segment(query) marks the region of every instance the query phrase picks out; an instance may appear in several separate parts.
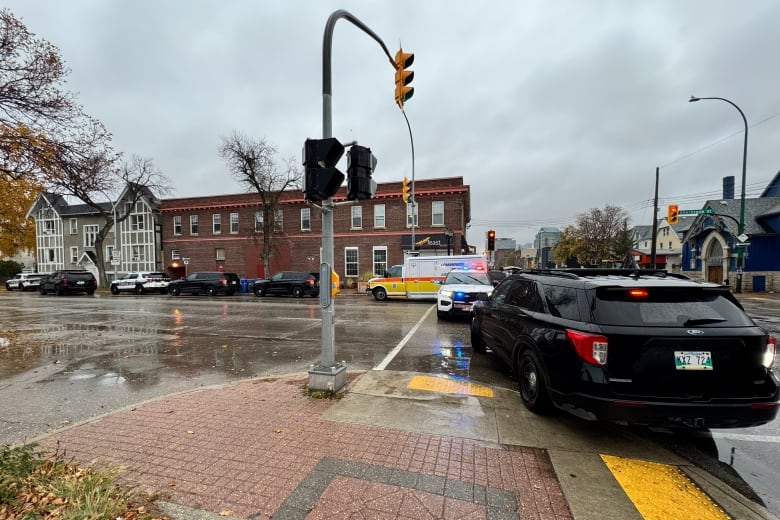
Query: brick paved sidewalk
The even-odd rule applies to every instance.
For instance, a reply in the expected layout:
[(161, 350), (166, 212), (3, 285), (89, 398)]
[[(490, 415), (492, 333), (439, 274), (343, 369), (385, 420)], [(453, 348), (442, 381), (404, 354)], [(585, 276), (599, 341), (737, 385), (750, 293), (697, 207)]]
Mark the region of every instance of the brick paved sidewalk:
[(321, 416), (334, 402), (309, 398), (302, 393), (308, 379), (304, 373), (283, 378), (245, 381), (234, 385), (171, 396), (127, 409), (55, 434), (40, 441), (40, 445), (81, 463), (106, 462), (127, 466), (126, 480), (160, 492), (167, 500), (183, 505), (243, 519), (331, 519), (335, 518), (430, 519), (564, 519), (573, 518), (545, 450), (533, 448), (499, 446), (466, 439), (324, 420)]

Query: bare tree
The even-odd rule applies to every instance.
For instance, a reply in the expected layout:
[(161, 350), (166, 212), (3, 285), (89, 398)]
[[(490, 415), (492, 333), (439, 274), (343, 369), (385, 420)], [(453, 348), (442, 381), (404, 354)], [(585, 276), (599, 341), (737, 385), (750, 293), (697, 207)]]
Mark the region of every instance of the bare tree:
[(301, 186), (302, 170), (296, 166), (292, 158), (285, 160), (283, 165), (278, 165), (276, 160), (277, 148), (263, 139), (255, 140), (235, 131), (228, 137), (222, 137), (222, 142), (218, 150), (219, 156), (225, 160), (231, 175), (249, 191), (255, 191), (259, 197), (259, 210), (263, 216), (262, 243), (262, 260), (265, 274), (270, 273), (270, 262), (274, 249), (275, 218), (280, 206), (279, 202), (284, 190)]
[(29, 32), (24, 24), (7, 9), (0, 9), (0, 174), (11, 179), (28, 178), (49, 186), (51, 178), (59, 176), (63, 168), (74, 167), (94, 156), (110, 157), (114, 154), (110, 147), (111, 136), (100, 122), (86, 115), (71, 94), (62, 89), (65, 78), (70, 72), (65, 66), (58, 48)]
[[(95, 239), (95, 252), (99, 278), (103, 287), (109, 284), (105, 271), (104, 240), (114, 226), (128, 218), (130, 214), (128, 208), (132, 208), (144, 196), (157, 200), (157, 194), (164, 194), (170, 191), (169, 180), (155, 167), (150, 159), (134, 155), (130, 159), (117, 168), (113, 159), (102, 156), (95, 156), (84, 162), (82, 167), (75, 170), (68, 168), (58, 178), (49, 180), (56, 194), (73, 196), (89, 206), (100, 221), (98, 232)], [(119, 195), (125, 203), (113, 209)]]

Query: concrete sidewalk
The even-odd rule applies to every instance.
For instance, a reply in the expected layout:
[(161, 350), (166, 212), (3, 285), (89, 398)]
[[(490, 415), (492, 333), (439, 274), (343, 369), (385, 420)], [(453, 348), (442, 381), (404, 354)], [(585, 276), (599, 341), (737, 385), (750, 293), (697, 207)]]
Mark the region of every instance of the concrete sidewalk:
[(38, 439), (40, 445), (81, 463), (108, 462), (126, 466), (125, 479), (162, 494), (169, 517), (183, 520), (221, 518), (284, 519), (384, 518), (389, 519), (635, 519), (645, 518), (604, 461), (604, 455), (680, 468), (725, 518), (761, 519), (774, 518), (763, 508), (659, 446), (567, 416), (539, 417), (526, 411), (515, 392), (408, 372), (372, 371), (350, 375), (347, 394), (340, 400), (312, 399), (304, 394), (308, 374), (253, 380), (169, 396), (134, 406)]

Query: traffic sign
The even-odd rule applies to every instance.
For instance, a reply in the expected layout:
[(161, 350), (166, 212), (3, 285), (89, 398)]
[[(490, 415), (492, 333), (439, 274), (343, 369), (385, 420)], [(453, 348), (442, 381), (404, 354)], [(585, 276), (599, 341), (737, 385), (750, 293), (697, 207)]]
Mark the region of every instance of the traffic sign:
[(186, 257), (185, 256), (182, 260), (184, 265), (188, 265), (190, 261), (190, 258)]
[(706, 209), (694, 210), (680, 210), (679, 209), (678, 214), (683, 215), (706, 214), (714, 214), (714, 210), (711, 208), (704, 208)]

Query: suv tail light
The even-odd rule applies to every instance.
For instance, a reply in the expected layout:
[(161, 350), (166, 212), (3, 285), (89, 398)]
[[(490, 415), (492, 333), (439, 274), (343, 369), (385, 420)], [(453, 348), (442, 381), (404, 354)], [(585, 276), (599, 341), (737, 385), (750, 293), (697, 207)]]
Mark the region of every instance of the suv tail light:
[(308, 279), (307, 278), (307, 283), (312, 286), (314, 286), (315, 282), (316, 281), (312, 278)]
[(227, 279), (225, 277), (221, 277), (220, 280), (221, 285), (227, 285), (228, 283)]
[(570, 329), (566, 329), (566, 337), (572, 342), (579, 357), (586, 362), (596, 365), (605, 365), (607, 361), (608, 347), (608, 340), (605, 336), (587, 333)]
[(762, 358), (762, 365), (766, 368), (770, 368), (773, 364), (775, 359), (776, 353), (777, 341), (775, 337), (769, 336), (765, 348)]

